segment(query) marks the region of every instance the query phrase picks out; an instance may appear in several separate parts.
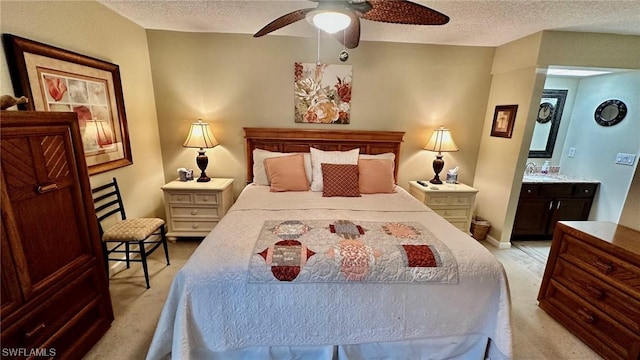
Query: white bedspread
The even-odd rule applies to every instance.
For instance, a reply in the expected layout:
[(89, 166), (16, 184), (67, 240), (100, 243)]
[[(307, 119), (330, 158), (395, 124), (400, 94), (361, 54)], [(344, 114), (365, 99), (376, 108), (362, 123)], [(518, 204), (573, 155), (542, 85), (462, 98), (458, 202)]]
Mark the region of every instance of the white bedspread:
[[(360, 198), (323, 198), (321, 192), (301, 192), (269, 193), (269, 187), (249, 185), (214, 230), (207, 236), (175, 278), (160, 318), (147, 359), (192, 359), (212, 351), (229, 351), (240, 348), (290, 345), (309, 346), (378, 343), (481, 335), (491, 339), (491, 352), (495, 358), (511, 358), (510, 302), (506, 277), (503, 267), (488, 250), (426, 207), (398, 186), (395, 194), (364, 195)], [(248, 263), (257, 237), (265, 220), (286, 220), (290, 219), (344, 219), (366, 221), (400, 221), (421, 223), (449, 247), (458, 262), (459, 282), (455, 284), (306, 283), (247, 283)]]

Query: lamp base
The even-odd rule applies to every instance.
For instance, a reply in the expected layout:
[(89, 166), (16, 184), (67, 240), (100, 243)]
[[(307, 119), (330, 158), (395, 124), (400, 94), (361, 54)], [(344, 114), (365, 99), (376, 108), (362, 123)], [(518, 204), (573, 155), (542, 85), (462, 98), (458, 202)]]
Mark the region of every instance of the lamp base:
[(439, 173), (443, 170), (444, 164), (443, 155), (440, 153), (436, 155), (436, 159), (433, 162), (433, 167), (435, 174), (434, 178), (430, 181), (430, 183), (435, 184), (442, 184), (442, 182), (439, 177)]
[(196, 159), (196, 164), (197, 162), (198, 167), (201, 171), (201, 175), (200, 176), (197, 180), (197, 182), (209, 182), (211, 179), (207, 176), (205, 171), (207, 167), (208, 163), (208, 158), (205, 154), (205, 152), (202, 148), (198, 151), (198, 155)]

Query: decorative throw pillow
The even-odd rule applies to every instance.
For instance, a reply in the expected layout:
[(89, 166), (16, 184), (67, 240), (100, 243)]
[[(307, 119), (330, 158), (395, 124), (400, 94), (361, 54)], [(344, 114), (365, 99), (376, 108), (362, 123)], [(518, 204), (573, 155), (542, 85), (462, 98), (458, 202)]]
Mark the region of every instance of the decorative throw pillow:
[(304, 164), (304, 156), (301, 154), (294, 154), (296, 155), (268, 158), (264, 160), (266, 172), (268, 176), (270, 184), (270, 191), (274, 192), (291, 191), (309, 191), (309, 185), (305, 171)]
[(387, 152), (389, 153), (376, 154), (372, 155), (373, 154), (360, 154), (359, 156), (359, 160), (366, 159), (389, 159), (393, 161), (395, 160), (395, 154), (391, 152)]
[(323, 163), (321, 166), (323, 177), (323, 197), (332, 197), (336, 196), (349, 197), (357, 197), (361, 196), (359, 191), (358, 172), (358, 165), (342, 164), (333, 164)]
[(363, 194), (386, 193), (393, 193), (395, 188), (394, 175), (394, 165), (392, 160), (388, 159), (360, 159), (358, 163), (359, 171), (359, 191)]
[(304, 164), (308, 182), (311, 183), (312, 168), (311, 167), (311, 157), (309, 153), (290, 153), (274, 152), (261, 149), (253, 149), (253, 183), (257, 185), (270, 185), (270, 183), (265, 169), (264, 160), (268, 158), (287, 156), (298, 154), (304, 154)]
[(348, 164), (357, 165), (359, 152), (361, 150), (358, 148), (347, 151), (324, 151), (312, 147), (310, 148), (312, 169), (312, 174), (311, 191), (323, 191), (323, 177), (321, 165), (322, 163), (333, 164)]

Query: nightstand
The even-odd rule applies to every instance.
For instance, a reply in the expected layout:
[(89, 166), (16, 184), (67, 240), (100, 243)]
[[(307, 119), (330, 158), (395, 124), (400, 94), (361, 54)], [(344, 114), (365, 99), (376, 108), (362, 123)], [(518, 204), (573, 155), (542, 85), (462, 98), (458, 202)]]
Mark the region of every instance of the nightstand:
[(410, 187), (409, 192), (415, 197), (444, 218), (449, 222), (466, 233), (470, 231), (472, 212), (476, 194), (478, 190), (467, 185), (459, 183), (457, 184), (433, 184), (426, 182), (429, 186), (422, 186), (416, 181), (409, 181)]
[(224, 216), (233, 203), (233, 179), (213, 178), (208, 182), (198, 182), (194, 180), (184, 182), (178, 180), (167, 183), (161, 187), (164, 193), (164, 201), (168, 227), (167, 237), (205, 237)]

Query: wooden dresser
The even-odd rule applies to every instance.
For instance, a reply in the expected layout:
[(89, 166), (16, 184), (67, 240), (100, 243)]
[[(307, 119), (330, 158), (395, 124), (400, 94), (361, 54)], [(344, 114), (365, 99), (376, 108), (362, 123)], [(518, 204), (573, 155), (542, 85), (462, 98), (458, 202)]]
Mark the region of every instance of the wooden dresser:
[(538, 297), (539, 306), (606, 359), (640, 359), (640, 232), (609, 222), (585, 221), (562, 221), (557, 224), (553, 239), (550, 253)]
[(1, 328), (2, 358), (33, 358), (29, 356), (60, 359), (79, 359), (92, 347), (109, 328), (113, 318), (107, 278), (102, 260), (99, 236), (76, 113), (2, 111), (0, 116), (1, 186), (1, 292)]

